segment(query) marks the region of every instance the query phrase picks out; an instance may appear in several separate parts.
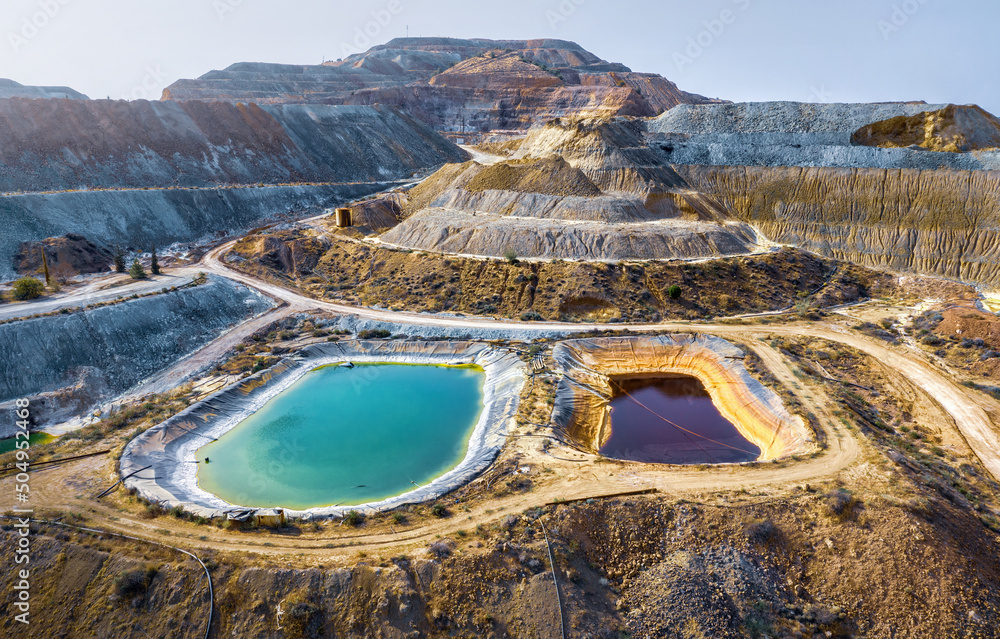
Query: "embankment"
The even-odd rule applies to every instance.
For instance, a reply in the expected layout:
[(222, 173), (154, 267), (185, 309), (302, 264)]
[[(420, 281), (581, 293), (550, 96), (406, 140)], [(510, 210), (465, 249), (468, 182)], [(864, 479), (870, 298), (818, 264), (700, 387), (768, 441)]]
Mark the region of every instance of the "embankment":
[(801, 419), (791, 416), (776, 395), (751, 376), (742, 364), (743, 351), (718, 337), (699, 335), (669, 335), (651, 337), (586, 339), (562, 342), (555, 347), (553, 355), (564, 375), (558, 387), (552, 420), (554, 428), (570, 441), (591, 452), (597, 452), (610, 436), (610, 400), (614, 397), (610, 379), (665, 373), (689, 375), (702, 382), (721, 414), (736, 427), (745, 438), (761, 449), (760, 461), (767, 461), (806, 451), (812, 439)]
[(208, 189), (120, 190), (13, 195), (0, 198), (0, 223), (6, 231), (0, 237), (0, 279), (10, 279), (16, 276), (12, 263), (21, 243), (72, 233), (78, 234), (100, 246), (118, 245), (148, 250), (150, 245), (166, 246), (172, 243), (198, 240), (219, 231), (234, 232), (249, 230), (276, 216), (292, 213), (306, 215), (382, 189), (389, 185), (384, 184), (268, 186)]
[(754, 225), (772, 241), (789, 244), (827, 256), (869, 266), (879, 266), (995, 286), (1000, 285), (1000, 172), (988, 171), (854, 169), (832, 168), (675, 166), (676, 170), (696, 189), (720, 204), (736, 218)]
[[(89, 310), (0, 324), (0, 402), (69, 388), (75, 408), (84, 409), (102, 399), (119, 394), (207, 343), (229, 328), (272, 307), (274, 303), (256, 292), (224, 279), (212, 278), (202, 285)], [(47, 412), (63, 410), (59, 394), (52, 396), (55, 406), (46, 408), (43, 401), (36, 404), (37, 411)], [(77, 388), (82, 377), (85, 388)], [(36, 412), (36, 419), (45, 416)]]
[[(511, 424), (517, 412), (520, 392), (524, 382), (524, 365), (515, 353), (480, 343), (462, 342), (392, 342), (359, 341), (317, 344), (309, 346), (274, 366), (223, 390), (139, 435), (126, 446), (120, 462), (120, 470), (127, 486), (137, 489), (144, 498), (168, 508), (180, 507), (195, 515), (209, 518), (244, 509), (201, 489), (197, 481), (197, 450), (205, 444), (207, 438), (219, 438), (311, 370), (326, 365), (348, 362), (381, 362), (440, 365), (473, 364), (482, 367), (486, 375), (483, 390), (483, 409), (469, 441), (467, 455), (457, 466), (425, 485), (379, 502), (354, 506), (335, 506), (312, 508), (302, 512), (288, 511), (289, 516), (341, 517), (349, 510), (372, 513), (437, 498), (465, 484), (489, 467), (504, 445)], [(153, 478), (135, 477), (134, 472), (153, 466)]]

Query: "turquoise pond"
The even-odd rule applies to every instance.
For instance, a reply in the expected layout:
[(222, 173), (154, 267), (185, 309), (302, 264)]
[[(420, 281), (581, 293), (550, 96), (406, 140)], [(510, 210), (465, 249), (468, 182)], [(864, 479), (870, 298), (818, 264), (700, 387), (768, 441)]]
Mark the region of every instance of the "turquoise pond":
[[(45, 444), (52, 441), (56, 438), (44, 432), (30, 432), (28, 439), (30, 446)], [(18, 441), (23, 441), (23, 437), (19, 439), (15, 437), (0, 440), (0, 454), (6, 453), (16, 450), (16, 445)]]
[(361, 364), (351, 368), (329, 366), (312, 370), (226, 434), (199, 450), (198, 486), (232, 504), (257, 507), (284, 507), (295, 509), (374, 502), (416, 489), (414, 483), (424, 485), (457, 466), (467, 454), (468, 442), (483, 409), (484, 370), (474, 366), (461, 367), (387, 364)]

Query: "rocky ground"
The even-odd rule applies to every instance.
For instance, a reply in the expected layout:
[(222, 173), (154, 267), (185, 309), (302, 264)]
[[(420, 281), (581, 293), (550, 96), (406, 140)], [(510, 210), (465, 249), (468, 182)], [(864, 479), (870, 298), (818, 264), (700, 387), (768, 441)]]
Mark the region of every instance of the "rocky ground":
[[(694, 263), (674, 262), (626, 262), (611, 264), (559, 261), (539, 261), (512, 263), (502, 260), (482, 260), (379, 248), (348, 239), (326, 238), (304, 231), (280, 231), (247, 237), (236, 244), (226, 262), (245, 272), (299, 287), (315, 296), (374, 306), (390, 299), (392, 308), (536, 319), (650, 321), (668, 318), (692, 319), (763, 312), (797, 307), (801, 310), (856, 301), (892, 288), (892, 278), (862, 268), (843, 265), (792, 250)], [(671, 299), (670, 286), (679, 286), (679, 298)]]

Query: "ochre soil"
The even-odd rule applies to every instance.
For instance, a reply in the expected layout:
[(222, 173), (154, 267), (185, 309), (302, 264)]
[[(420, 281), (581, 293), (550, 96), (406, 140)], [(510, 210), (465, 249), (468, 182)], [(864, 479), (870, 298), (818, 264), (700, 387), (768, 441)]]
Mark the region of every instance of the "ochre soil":
[[(249, 236), (238, 242), (227, 258), (228, 265), (261, 278), (295, 287), (319, 298), (369, 306), (379, 305), (404, 310), (459, 313), (547, 320), (652, 322), (667, 319), (694, 319), (841, 304), (881, 294), (895, 287), (891, 276), (788, 249), (760, 255), (720, 259), (699, 263), (673, 262), (626, 262), (614, 264), (556, 261), (514, 263), (387, 249), (345, 237), (319, 237), (310, 231), (283, 231)], [(674, 284), (680, 288), (680, 297), (672, 300), (669, 291)]]

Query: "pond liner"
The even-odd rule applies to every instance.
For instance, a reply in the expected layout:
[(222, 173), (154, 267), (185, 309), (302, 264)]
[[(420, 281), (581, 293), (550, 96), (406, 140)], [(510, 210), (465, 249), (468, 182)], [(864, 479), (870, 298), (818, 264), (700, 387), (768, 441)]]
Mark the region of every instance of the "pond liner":
[(611, 436), (610, 403), (615, 395), (611, 380), (633, 377), (653, 377), (659, 374), (683, 374), (697, 378), (704, 385), (717, 409), (743, 436), (763, 451), (756, 461), (769, 461), (810, 450), (814, 438), (802, 419), (789, 414), (779, 396), (752, 377), (743, 364), (744, 352), (733, 344), (721, 338), (702, 334), (674, 334), (670, 335), (572, 340), (559, 343), (553, 350), (553, 357), (563, 375), (557, 390), (552, 419), (553, 428), (561, 436), (596, 454)]
[(120, 473), (129, 489), (135, 489), (144, 499), (167, 508), (179, 507), (193, 515), (207, 518), (224, 517), (231, 513), (257, 509), (229, 503), (197, 485), (197, 450), (205, 444), (207, 438), (217, 438), (229, 431), (311, 370), (322, 366), (347, 362), (438, 365), (478, 365), (486, 372), (483, 393), (484, 408), (470, 438), (467, 455), (456, 467), (429, 483), (406, 493), (380, 501), (361, 505), (316, 507), (304, 510), (284, 509), (288, 517), (306, 519), (342, 516), (352, 510), (368, 514), (438, 498), (469, 482), (490, 466), (504, 445), (518, 408), (519, 396), (525, 380), (525, 365), (514, 352), (475, 342), (422, 342), (343, 341), (311, 345), (284, 359), (274, 366), (232, 385), (142, 433), (128, 443), (120, 459)]

